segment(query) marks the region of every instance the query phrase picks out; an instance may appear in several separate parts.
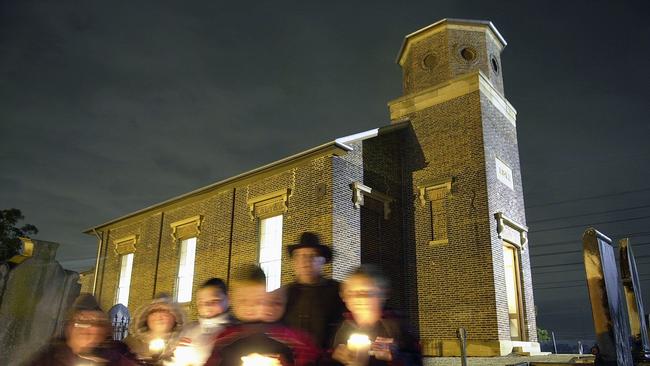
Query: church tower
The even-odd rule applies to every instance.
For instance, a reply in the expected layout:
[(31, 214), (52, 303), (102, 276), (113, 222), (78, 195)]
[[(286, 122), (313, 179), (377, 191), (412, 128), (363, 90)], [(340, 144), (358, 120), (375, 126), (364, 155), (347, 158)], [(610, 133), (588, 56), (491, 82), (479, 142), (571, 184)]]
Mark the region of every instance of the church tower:
[(407, 271), (407, 291), (414, 295), (405, 306), (418, 327), (426, 355), (441, 356), (460, 355), (456, 332), (461, 327), (467, 330), (468, 354), (475, 356), (495, 356), (509, 354), (515, 346), (524, 351), (538, 352), (531, 274), (516, 128), (516, 111), (504, 96), (501, 57), (506, 42), (491, 22), (453, 19), (445, 19), (406, 36), (396, 61), (403, 70), (403, 96), (389, 103), (391, 122), (396, 124), (409, 120), (412, 131), (404, 159), (410, 187), (405, 187), (412, 198), (405, 202), (405, 240), (413, 262)]

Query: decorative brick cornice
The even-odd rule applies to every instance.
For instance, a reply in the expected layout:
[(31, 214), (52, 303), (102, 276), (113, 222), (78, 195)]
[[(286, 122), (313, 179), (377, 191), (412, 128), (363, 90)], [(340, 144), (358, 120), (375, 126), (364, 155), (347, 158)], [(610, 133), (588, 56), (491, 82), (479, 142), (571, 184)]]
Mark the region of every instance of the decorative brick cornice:
[(485, 76), (480, 70), (462, 75), (458, 77), (415, 93), (393, 100), (388, 103), (391, 121), (397, 121), (409, 116), (410, 114), (462, 96), (480, 90), (505, 117), (514, 126), (516, 126), (516, 110), (492, 84), (487, 76)]
[(249, 208), (249, 212), (252, 220), (256, 219), (269, 217), (284, 214), (288, 209), (288, 199), (291, 195), (291, 189), (287, 188), (281, 190), (258, 196), (248, 200), (247, 204)]
[(357, 209), (364, 205), (364, 197), (367, 196), (380, 202), (383, 204), (383, 215), (385, 220), (388, 220), (391, 212), (390, 205), (394, 200), (393, 198), (387, 195), (377, 191), (359, 182), (353, 182), (350, 186), (353, 192), (352, 200), (354, 205)]
[(452, 190), (453, 178), (448, 178), (443, 180), (429, 183), (418, 186), (418, 199), (422, 207), (426, 206), (427, 202), (445, 198)]
[(528, 240), (527, 237), (528, 228), (525, 226), (520, 224), (508, 217), (502, 212), (496, 212), (494, 216), (497, 222), (497, 229), (498, 237), (511, 243), (524, 250)]
[(203, 215), (197, 215), (182, 220), (176, 221), (171, 223), (170, 226), (172, 230), (170, 234), (173, 240), (174, 247), (179, 240), (187, 239), (193, 237), (198, 237), (201, 231), (201, 226), (203, 219)]
[(113, 240), (114, 250), (118, 256), (136, 252), (136, 244), (138, 244), (139, 236), (140, 235), (135, 234), (123, 237)]

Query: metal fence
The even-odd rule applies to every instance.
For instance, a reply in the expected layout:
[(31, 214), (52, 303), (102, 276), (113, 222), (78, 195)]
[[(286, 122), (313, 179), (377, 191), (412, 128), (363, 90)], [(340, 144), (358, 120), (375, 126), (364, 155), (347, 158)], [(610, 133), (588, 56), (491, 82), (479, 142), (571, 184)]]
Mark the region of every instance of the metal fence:
[(113, 334), (113, 340), (122, 341), (128, 335), (128, 331), (129, 319), (125, 317), (119, 317), (116, 314), (112, 320)]

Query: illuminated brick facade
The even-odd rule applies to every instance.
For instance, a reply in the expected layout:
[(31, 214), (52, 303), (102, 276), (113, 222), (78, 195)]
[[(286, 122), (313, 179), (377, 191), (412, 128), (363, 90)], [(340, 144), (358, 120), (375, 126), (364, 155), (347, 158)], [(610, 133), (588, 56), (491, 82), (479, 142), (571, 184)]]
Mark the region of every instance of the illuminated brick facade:
[[(361, 263), (379, 263), (389, 275), (393, 286), (390, 305), (405, 310), (421, 337), (426, 355), (458, 355), (456, 331), (460, 326), (468, 330), (470, 355), (507, 355), (515, 345), (528, 350), (538, 350), (520, 171), (514, 110), (504, 97), (500, 53), (506, 43), (490, 23), (447, 19), (407, 36), (397, 60), (404, 70), (404, 96), (389, 103), (391, 125), (343, 138), (95, 227), (102, 240), (95, 292), (106, 309), (114, 304), (120, 271), (120, 254), (135, 251), (128, 307), (133, 310), (160, 292), (174, 293), (179, 257), (178, 241), (187, 235), (198, 237), (193, 288), (211, 276), (229, 278), (231, 270), (241, 264), (258, 261), (259, 219), (269, 214), (283, 214), (283, 245), (292, 244), (303, 231), (317, 231), (335, 250), (335, 259), (325, 270), (336, 279), (342, 279), (348, 271)], [(517, 314), (510, 313), (503, 253), (504, 244), (515, 246), (517, 254), (516, 294), (520, 306)], [(292, 281), (290, 263), (285, 251), (282, 258), (282, 283)], [(517, 336), (513, 336), (512, 323), (521, 328)], [(196, 317), (196, 309), (188, 303), (189, 314)]]

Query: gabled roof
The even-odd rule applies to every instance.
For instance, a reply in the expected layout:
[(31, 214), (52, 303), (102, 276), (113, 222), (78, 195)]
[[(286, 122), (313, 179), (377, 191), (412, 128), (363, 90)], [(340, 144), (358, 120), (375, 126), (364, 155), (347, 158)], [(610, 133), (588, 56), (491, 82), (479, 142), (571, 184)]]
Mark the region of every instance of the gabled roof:
[(91, 234), (95, 231), (121, 221), (132, 218), (144, 213), (160, 210), (164, 207), (179, 203), (184, 200), (193, 197), (200, 196), (215, 190), (222, 190), (229, 186), (233, 186), (239, 184), (256, 176), (281, 167), (287, 167), (294, 166), (305, 160), (311, 160), (317, 157), (329, 155), (343, 155), (354, 149), (347, 144), (375, 137), (379, 134), (387, 133), (396, 129), (401, 129), (407, 125), (408, 121), (400, 123), (386, 126), (339, 138), (304, 151), (237, 175), (194, 190), (142, 209), (108, 221), (99, 225), (85, 229), (83, 232), (87, 234)]

